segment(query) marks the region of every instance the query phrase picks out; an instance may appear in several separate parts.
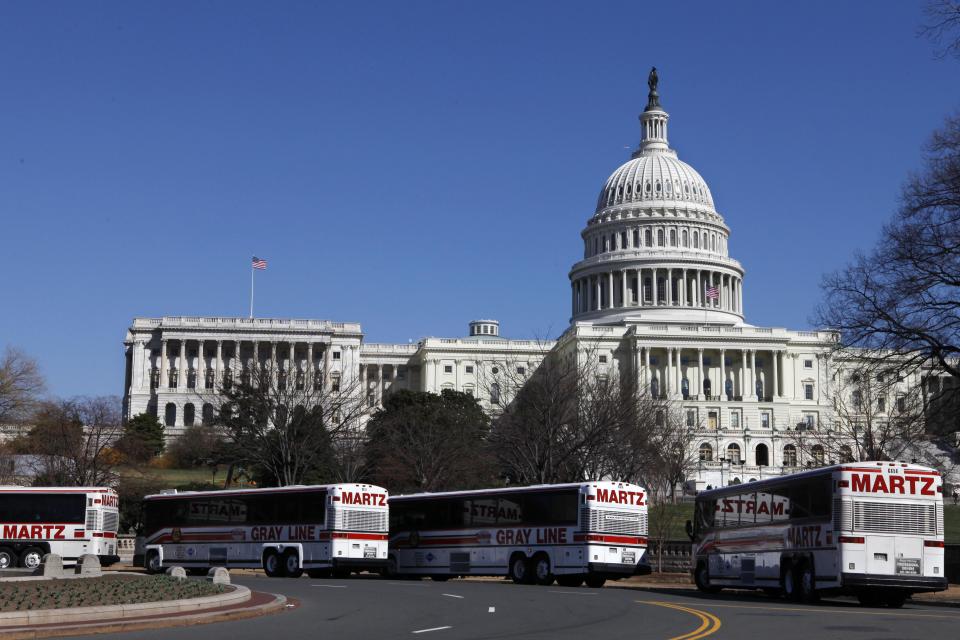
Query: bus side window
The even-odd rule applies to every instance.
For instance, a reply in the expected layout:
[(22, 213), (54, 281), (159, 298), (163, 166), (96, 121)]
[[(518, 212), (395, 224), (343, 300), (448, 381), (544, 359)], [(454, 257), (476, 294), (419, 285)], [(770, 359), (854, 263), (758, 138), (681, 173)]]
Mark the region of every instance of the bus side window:
[(715, 503), (711, 501), (699, 501), (696, 505), (695, 530), (695, 536), (699, 536), (713, 528), (715, 521)]
[(756, 499), (756, 524), (766, 524), (772, 521), (772, 494), (764, 492), (758, 492)]
[(790, 519), (793, 520), (801, 519), (810, 517), (810, 483), (804, 482), (802, 483), (794, 483), (789, 487), (790, 513)]

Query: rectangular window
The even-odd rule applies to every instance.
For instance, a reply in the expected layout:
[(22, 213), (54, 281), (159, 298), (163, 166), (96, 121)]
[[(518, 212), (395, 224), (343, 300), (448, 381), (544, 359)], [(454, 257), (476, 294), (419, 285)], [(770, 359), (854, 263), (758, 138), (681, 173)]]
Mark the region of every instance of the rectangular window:
[(734, 411), (730, 413), (730, 424), (731, 428), (736, 429), (740, 427), (740, 415), (738, 411)]
[(607, 363), (607, 356), (605, 355), (600, 355), (599, 357), (599, 361), (602, 365), (603, 364)]
[(406, 377), (406, 370), (401, 368), (398, 368), (397, 373), (397, 379), (400, 380), (404, 380)]
[(331, 390), (334, 392), (340, 392), (341, 388), (341, 384), (340, 377), (335, 375), (331, 377)]
[(811, 383), (804, 383), (804, 400), (814, 400), (814, 385)]
[(906, 402), (905, 397), (901, 396), (896, 399), (896, 406), (898, 412), (906, 412)]
[(339, 351), (333, 351), (332, 354), (332, 359), (335, 360), (340, 360), (341, 358), (341, 352)]
[(804, 368), (808, 369), (812, 369), (813, 367), (813, 360), (805, 359), (804, 362)]
[(804, 414), (803, 418), (805, 424), (808, 429), (814, 429), (816, 426), (816, 418), (815, 414), (809, 413), (808, 414)]
[(696, 427), (696, 410), (692, 409), (688, 409), (686, 413), (686, 427)]
[(761, 429), (770, 429), (770, 414), (764, 411), (761, 415)]
[(444, 365), (444, 373), (449, 374), (453, 373), (453, 366), (451, 365)]
[(525, 367), (517, 367), (516, 372), (518, 373), (516, 374), (524, 375), (526, 371)]
[(877, 409), (880, 413), (885, 411), (885, 398), (881, 396), (882, 397), (878, 397), (877, 402)]
[(468, 374), (473, 374), (474, 372), (474, 367), (471, 365), (467, 365), (465, 368), (465, 372)]
[(68, 494), (30, 494), (17, 492), (0, 494), (0, 522), (25, 524), (40, 523), (58, 523), (81, 524), (85, 523), (85, 497), (84, 493)]
[(369, 393), (367, 396), (367, 406), (371, 408), (375, 406), (375, 397), (373, 393)]

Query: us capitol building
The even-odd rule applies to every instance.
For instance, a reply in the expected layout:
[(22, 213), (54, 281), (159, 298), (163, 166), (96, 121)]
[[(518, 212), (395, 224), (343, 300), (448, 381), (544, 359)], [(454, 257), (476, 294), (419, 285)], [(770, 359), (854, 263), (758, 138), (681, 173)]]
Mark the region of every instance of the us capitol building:
[(641, 139), (638, 150), (604, 182), (594, 211), (581, 232), (583, 255), (569, 270), (571, 325), (557, 341), (515, 340), (501, 337), (497, 320), (471, 321), (466, 337), (424, 338), (415, 344), (366, 343), (360, 324), (313, 320), (217, 317), (135, 318), (126, 335), (125, 413), (129, 417), (148, 411), (160, 417), (170, 435), (212, 419), (216, 390), (226, 376), (235, 376), (249, 361), (274, 362), (283, 374), (330, 385), (357, 384), (371, 412), (391, 390), (401, 388), (432, 392), (453, 389), (475, 395), (488, 410), (494, 411), (506, 390), (482, 382), (506, 366), (518, 375), (529, 375), (550, 348), (586, 347), (601, 369), (633, 372), (643, 390), (678, 401), (687, 427), (697, 431), (694, 456), (700, 461), (691, 480), (699, 488), (752, 480), (807, 465), (809, 453), (795, 447), (796, 430), (816, 429), (831, 422), (831, 387), (836, 369), (829, 356), (837, 334), (823, 331), (800, 331), (751, 325), (744, 320), (744, 268), (729, 253), (730, 229), (717, 209), (707, 182), (668, 145), (669, 116), (660, 103), (655, 70), (651, 72), (649, 101), (640, 117)]

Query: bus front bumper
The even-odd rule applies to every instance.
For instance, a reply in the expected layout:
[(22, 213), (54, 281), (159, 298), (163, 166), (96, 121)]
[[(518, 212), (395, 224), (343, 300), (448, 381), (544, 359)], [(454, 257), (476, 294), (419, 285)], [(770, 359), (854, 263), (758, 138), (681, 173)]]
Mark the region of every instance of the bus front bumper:
[(845, 587), (858, 588), (865, 587), (888, 588), (904, 589), (913, 592), (945, 591), (948, 587), (947, 577), (912, 576), (898, 576), (870, 574), (841, 573), (841, 584)]

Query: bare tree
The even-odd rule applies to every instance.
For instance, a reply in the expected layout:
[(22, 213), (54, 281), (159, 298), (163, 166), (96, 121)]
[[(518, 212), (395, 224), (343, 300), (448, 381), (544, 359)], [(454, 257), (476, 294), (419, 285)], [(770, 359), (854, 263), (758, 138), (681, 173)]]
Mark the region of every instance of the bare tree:
[(924, 170), (906, 181), (898, 213), (883, 229), (880, 241), (871, 252), (857, 255), (845, 269), (824, 276), (824, 299), (814, 315), (818, 324), (840, 330), (843, 347), (856, 347), (868, 358), (887, 361), (903, 373), (921, 370), (960, 378), (960, 117), (950, 117), (930, 141)]
[(955, 0), (934, 0), (929, 2), (925, 10), (928, 20), (927, 24), (923, 25), (919, 31), (920, 35), (928, 38), (937, 48), (937, 56), (942, 57), (951, 56), (960, 57), (960, 3)]
[(116, 480), (119, 457), (112, 447), (123, 432), (121, 416), (121, 399), (111, 396), (43, 402), (33, 416), (34, 426), (17, 446), (20, 451), (35, 455), (36, 483), (62, 486), (89, 486), (112, 485)]
[(331, 440), (343, 431), (357, 428), (364, 413), (360, 393), (359, 381), (351, 377), (332, 377), (328, 379), (287, 376), (282, 371), (253, 363), (243, 371), (237, 382), (221, 388), (215, 422), (223, 431), (232, 465), (228, 475), (227, 485), (235, 465), (247, 465), (260, 471), (265, 481), (283, 486), (332, 479), (335, 475)]
[(20, 350), (13, 347), (7, 347), (0, 359), (0, 426), (21, 421), (34, 409), (37, 401), (44, 389), (45, 383), (36, 362)]

